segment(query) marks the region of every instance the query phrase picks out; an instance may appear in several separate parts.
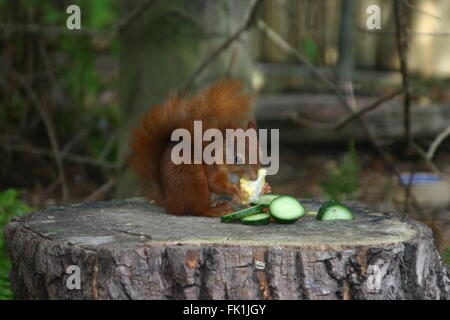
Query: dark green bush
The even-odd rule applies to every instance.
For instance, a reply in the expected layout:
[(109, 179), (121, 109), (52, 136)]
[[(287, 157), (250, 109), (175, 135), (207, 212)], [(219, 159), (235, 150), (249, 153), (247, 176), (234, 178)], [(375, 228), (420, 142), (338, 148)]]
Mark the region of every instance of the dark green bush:
[(331, 172), (327, 180), (321, 184), (322, 189), (328, 199), (339, 200), (352, 200), (356, 192), (360, 187), (359, 180), (361, 169), (357, 153), (354, 146), (353, 141), (350, 145), (350, 149), (346, 159), (342, 164)]

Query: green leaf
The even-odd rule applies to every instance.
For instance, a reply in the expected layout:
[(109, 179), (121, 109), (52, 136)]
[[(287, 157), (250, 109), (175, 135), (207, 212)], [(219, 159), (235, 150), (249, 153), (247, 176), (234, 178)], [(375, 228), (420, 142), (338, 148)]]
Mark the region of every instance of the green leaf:
[(43, 20), (45, 24), (59, 24), (65, 21), (67, 14), (66, 16), (66, 11), (61, 9), (57, 8), (49, 2), (45, 2), (41, 5), (43, 5)]
[(449, 267), (450, 265), (450, 247), (448, 247), (444, 253), (443, 256), (444, 263), (446, 263)]
[(13, 189), (9, 189), (1, 193), (0, 194), (0, 207), (5, 207), (13, 205), (19, 193), (17, 190)]
[[(84, 8), (86, 8), (88, 21), (87, 19), (89, 27), (97, 28), (102, 29), (100, 28), (105, 28), (111, 25), (116, 18), (115, 11), (113, 7), (114, 3), (109, 0), (96, 0), (94, 1), (90, 0), (84, 3)], [(83, 11), (83, 7), (81, 10)]]
[(360, 172), (361, 170), (359, 160), (355, 149), (353, 140), (350, 145), (350, 149), (346, 159), (341, 165), (331, 172), (327, 180), (320, 184), (327, 198), (335, 200), (345, 200), (352, 199), (353, 195), (360, 188), (359, 181)]
[(315, 40), (309, 39), (305, 39), (303, 42), (303, 48), (305, 53), (311, 62), (314, 62), (317, 58), (319, 53), (319, 49), (317, 44)]

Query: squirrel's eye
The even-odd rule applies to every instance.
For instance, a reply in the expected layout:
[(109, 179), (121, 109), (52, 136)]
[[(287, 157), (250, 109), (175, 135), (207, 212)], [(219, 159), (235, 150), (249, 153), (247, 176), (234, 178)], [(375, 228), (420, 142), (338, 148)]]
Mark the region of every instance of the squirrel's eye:
[(241, 154), (237, 154), (236, 156), (235, 163), (238, 164), (244, 164), (244, 159), (242, 155)]

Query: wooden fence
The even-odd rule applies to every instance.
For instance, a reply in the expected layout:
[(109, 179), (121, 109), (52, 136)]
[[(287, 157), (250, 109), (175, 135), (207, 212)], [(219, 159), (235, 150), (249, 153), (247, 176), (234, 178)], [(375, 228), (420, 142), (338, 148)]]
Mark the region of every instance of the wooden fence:
[[(262, 18), (291, 44), (318, 65), (334, 65), (337, 59), (337, 39), (340, 16), (341, 0), (265, 0), (262, 9)], [(408, 0), (407, 10), (409, 17), (409, 29), (410, 41), (408, 57), (411, 71), (424, 76), (432, 76), (446, 77), (450, 76), (450, 0), (422, 0), (416, 1)], [(397, 70), (399, 65), (395, 38), (395, 25), (393, 9), (393, 0), (357, 0), (358, 5), (355, 60), (357, 68), (385, 70)], [(256, 56), (259, 61), (278, 63), (286, 63), (293, 62), (287, 55), (267, 39), (259, 34), (256, 39)], [(366, 11), (369, 5), (379, 5), (381, 15), (381, 30), (367, 30), (366, 22), (370, 15)]]

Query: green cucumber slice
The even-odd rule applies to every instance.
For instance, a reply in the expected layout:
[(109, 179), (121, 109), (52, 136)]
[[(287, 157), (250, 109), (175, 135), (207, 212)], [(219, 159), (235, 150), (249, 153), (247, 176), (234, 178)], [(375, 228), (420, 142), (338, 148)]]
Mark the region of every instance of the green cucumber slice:
[(266, 195), (261, 195), (258, 199), (252, 202), (252, 204), (261, 204), (267, 206), (269, 205), (271, 201), (279, 197), (280, 197), (280, 195), (272, 194), (264, 194)]
[(269, 224), (270, 220), (270, 214), (264, 213), (257, 213), (240, 219), (243, 224), (252, 225), (265, 225)]
[(221, 221), (224, 222), (228, 222), (233, 220), (242, 218), (256, 213), (260, 213), (263, 211), (264, 207), (263, 205), (256, 205), (251, 207), (240, 210), (227, 215), (221, 217)]
[(349, 208), (343, 204), (338, 201), (334, 200), (330, 200), (323, 204), (320, 208), (317, 215), (317, 219), (322, 221), (339, 220), (353, 220), (354, 216)]
[(293, 223), (301, 217), (305, 215), (305, 209), (301, 203), (295, 198), (290, 196), (279, 196), (279, 197), (271, 201), (269, 205), (270, 214), (278, 221), (276, 222), (285, 223)]

